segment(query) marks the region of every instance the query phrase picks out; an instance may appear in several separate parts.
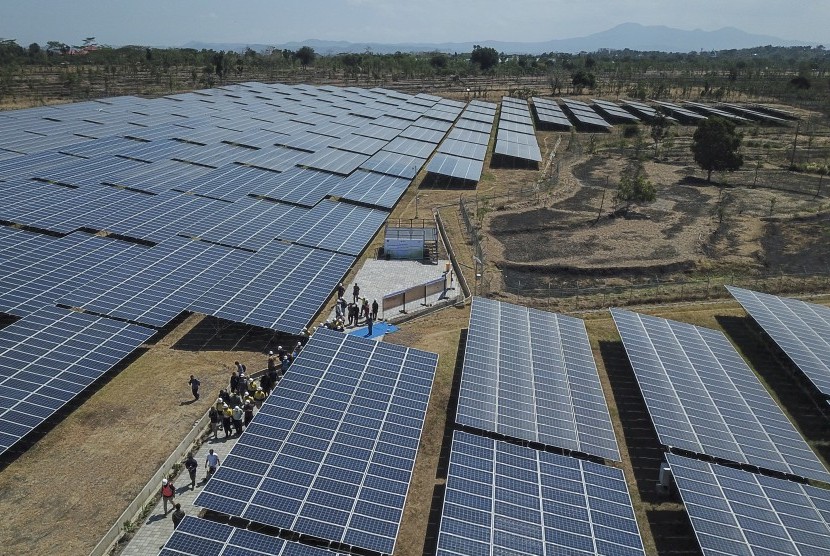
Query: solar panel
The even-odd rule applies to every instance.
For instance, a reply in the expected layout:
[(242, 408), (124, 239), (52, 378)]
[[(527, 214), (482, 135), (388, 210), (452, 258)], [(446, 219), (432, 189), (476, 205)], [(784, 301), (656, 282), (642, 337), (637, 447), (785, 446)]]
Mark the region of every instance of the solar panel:
[(704, 555), (740, 554), (757, 555), (787, 554), (808, 556), (830, 552), (830, 491), (779, 479), (678, 456), (667, 453), (666, 458)]
[(191, 304), (190, 310), (216, 316), (228, 320), (281, 331), (292, 334), (299, 334), (320, 310), (355, 261), (354, 257), (298, 245), (289, 245), (273, 242), (234, 267), (229, 269), (224, 279), (216, 281), (213, 287), (205, 287), (202, 295)]
[(176, 188), (189, 181), (216, 171), (212, 168), (173, 160), (165, 160), (141, 166), (126, 172), (120, 172), (116, 175), (107, 176), (101, 183), (154, 193), (161, 193)]
[(447, 121), (435, 119), (429, 117), (423, 116), (415, 121), (412, 125), (438, 131), (446, 132), (452, 127), (452, 123)]
[(475, 297), (473, 301), (461, 380), (456, 420), (459, 424), (549, 446), (614, 460), (620, 459), (615, 437), (584, 323), (578, 319), (483, 298)]
[(189, 180), (172, 185), (172, 189), (181, 192), (186, 192), (212, 198), (230, 201), (236, 201), (245, 197), (259, 187), (273, 179), (278, 179), (280, 174), (274, 172), (253, 167), (236, 164), (229, 164)]
[(344, 199), (388, 209), (392, 209), (410, 185), (411, 180), (373, 172), (358, 170), (330, 189), (330, 194)]
[(428, 129), (414, 125), (407, 128), (400, 133), (400, 137), (408, 138), (435, 144), (439, 143), (445, 135), (444, 131)]
[(252, 254), (231, 248), (175, 237), (148, 249), (95, 281), (82, 285), (57, 301), (60, 305), (83, 308), (85, 311), (157, 327), (162, 327), (172, 320), (215, 283), (223, 278)]
[(288, 556), (335, 556), (336, 553), (324, 549), (289, 541), (276, 537), (191, 516), (186, 516), (174, 530), (158, 556), (204, 556), (208, 555), (223, 556), (255, 556), (259, 555)]
[(830, 309), (819, 305), (739, 288), (727, 286), (728, 290), (773, 341), (793, 362), (823, 396), (830, 396)]
[(486, 155), (488, 145), (472, 143), (453, 139), (446, 139), (438, 149), (438, 152), (475, 160), (483, 161)]
[(487, 133), (483, 133), (456, 127), (457, 128), (452, 129), (448, 136), (449, 139), (468, 142), (486, 146), (489, 142), (490, 135)]
[(700, 103), (689, 101), (684, 101), (684, 105), (713, 116), (717, 116), (723, 118), (739, 122), (749, 122), (747, 118), (716, 108), (716, 107)]
[(669, 102), (655, 100), (653, 102), (661, 108), (661, 112), (668, 113), (668, 115), (674, 116), (680, 119), (697, 122), (706, 119), (707, 117), (703, 115), (684, 108)]
[(356, 135), (369, 137), (386, 141), (390, 141), (396, 137), (401, 133), (401, 130), (371, 124), (360, 128), (353, 132)]
[(437, 355), (319, 328), (219, 468), (197, 498), (196, 504), (223, 513), (306, 535), (385, 554), (393, 553), (437, 363)]
[(608, 115), (609, 117), (634, 123), (638, 122), (639, 118), (630, 113), (615, 103), (609, 101), (598, 99), (592, 99), (592, 101), (597, 108)]
[(277, 202), (245, 198), (235, 202), (219, 206), (216, 211), (205, 217), (183, 225), (178, 235), (191, 237), (221, 245), (257, 251), (286, 230), (290, 229), (300, 219), (309, 212), (308, 209)]
[(529, 161), (540, 162), (542, 159), (538, 144), (526, 144), (523, 142), (509, 142), (505, 140), (499, 141), (497, 140), (494, 152), (496, 154)]
[(278, 234), (278, 238), (299, 244), (356, 256), (360, 254), (375, 235), (388, 216), (387, 212), (361, 206), (324, 199)]
[(830, 475), (726, 337), (721, 332), (613, 308), (612, 313), (659, 438), (663, 445), (776, 472), (789, 476), (816, 479), (830, 483)]
[(438, 153), (432, 157), (427, 168), (429, 173), (476, 182), (480, 180), (484, 162), (455, 156)]
[(427, 159), (435, 149), (435, 144), (402, 137), (398, 136), (383, 148), (386, 151), (397, 153), (413, 157)]
[(273, 147), (275, 148), (262, 149), (255, 151), (250, 151), (235, 157), (234, 162), (269, 170), (281, 172), (289, 170), (300, 164), (304, 163), (306, 159), (313, 155), (307, 152), (283, 147)]
[(54, 307), (45, 307), (0, 330), (0, 437), (0, 454), (4, 453), (30, 432), (63, 407), (153, 335), (155, 330)]
[(344, 180), (343, 176), (326, 172), (296, 167), (278, 174), (273, 173), (265, 180), (257, 182), (249, 194), (279, 201), (283, 201), (310, 207), (315, 205), (325, 197)]
[(302, 165), (312, 169), (322, 170), (338, 174), (347, 175), (367, 161), (371, 157), (361, 154), (328, 148), (311, 155), (301, 163)]
[(461, 115), (460, 120), (465, 120), (478, 122), (480, 123), (492, 125), (495, 119), (495, 114), (470, 111), (466, 111)]
[(453, 436), (436, 556), (473, 555), (566, 554), (575, 556), (600, 554), (622, 556), (645, 555), (642, 541), (624, 476), (621, 470), (577, 459), (532, 449), (456, 431)]
[(331, 148), (362, 154), (369, 156), (373, 155), (387, 145), (387, 140), (361, 136), (359, 135), (351, 134), (331, 144)]
[(492, 130), (492, 122), (487, 123), (468, 119), (462, 116), (455, 124), (455, 129), (464, 129), (486, 134), (489, 136)]
[(368, 160), (361, 164), (360, 168), (371, 171), (413, 180), (426, 160), (424, 159), (381, 150)]
[(0, 268), (0, 310), (13, 315), (25, 316), (44, 307), (53, 305), (59, 297), (83, 283), (96, 280), (133, 257), (145, 251), (147, 247), (83, 233), (74, 233), (47, 243), (36, 250), (26, 249), (5, 261)]

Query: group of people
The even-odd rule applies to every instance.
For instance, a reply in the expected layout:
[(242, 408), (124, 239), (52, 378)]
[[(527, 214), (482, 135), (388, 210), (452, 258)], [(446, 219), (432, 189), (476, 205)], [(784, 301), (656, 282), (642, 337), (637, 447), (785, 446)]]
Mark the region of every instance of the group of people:
[(335, 304), (335, 316), (333, 320), (326, 321), (322, 326), (332, 329), (343, 331), (347, 327), (355, 327), (365, 323), (369, 329), (371, 334), (372, 323), (377, 320), (379, 308), (378, 300), (373, 300), (371, 305), (366, 297), (360, 297), (360, 287), (356, 282), (352, 289), (352, 301), (348, 303), (345, 297), (346, 289), (341, 282), (336, 289), (337, 295), (337, 300)]
[[(171, 518), (175, 529), (185, 516), (185, 512), (181, 509), (181, 503), (175, 502), (176, 492), (176, 488), (172, 479), (166, 478), (162, 480), (162, 485), (160, 493), (163, 503), (164, 514), (167, 515), (169, 505), (174, 509)], [(199, 465), (191, 451), (184, 463), (185, 468), (188, 472), (190, 479), (190, 486), (192, 490), (196, 487), (196, 478)], [(220, 463), (219, 457), (215, 453), (213, 449), (210, 449), (205, 462), (206, 475), (204, 480), (207, 481), (216, 471)]]

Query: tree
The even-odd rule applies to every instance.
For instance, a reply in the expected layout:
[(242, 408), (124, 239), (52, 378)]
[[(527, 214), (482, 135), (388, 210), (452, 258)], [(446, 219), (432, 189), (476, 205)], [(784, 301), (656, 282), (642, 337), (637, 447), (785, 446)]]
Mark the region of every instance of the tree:
[(429, 62), (432, 67), (437, 70), (445, 69), (447, 67), (449, 60), (447, 55), (443, 53), (437, 52), (431, 55)]
[(596, 78), (592, 73), (581, 70), (577, 70), (572, 76), (572, 83), (575, 90), (579, 93), (581, 93), (582, 89), (586, 87), (590, 89), (594, 88), (596, 84)]
[(39, 44), (35, 42), (32, 42), (28, 47), (28, 54), (30, 58), (35, 58), (39, 56), (41, 52), (41, 48)]
[(657, 157), (660, 143), (668, 136), (670, 125), (668, 119), (662, 114), (658, 113), (657, 117), (652, 120), (650, 128), (650, 135), (654, 143), (655, 153), (655, 157)]
[(307, 46), (303, 46), (297, 51), (296, 55), (303, 67), (306, 67), (314, 61), (316, 57), (316, 53), (312, 47)]
[(499, 61), (499, 57), (498, 53), (494, 48), (488, 47), (482, 47), (478, 45), (474, 45), (474, 47), (470, 57), (470, 62), (478, 65), (483, 72), (489, 70), (497, 65)]
[(700, 122), (693, 136), (693, 141), (691, 148), (695, 160), (701, 168), (707, 171), (707, 182), (711, 182), (711, 175), (713, 170), (720, 171), (733, 171), (739, 169), (743, 164), (743, 155), (739, 153), (742, 137), (740, 133), (736, 131), (736, 126), (732, 121), (716, 117), (712, 117)]
[(809, 79), (802, 75), (798, 75), (800, 76), (795, 77), (790, 80), (790, 85), (796, 88), (796, 89), (805, 90), (809, 89), (811, 87), (811, 83)]
[(653, 202), (656, 198), (656, 188), (640, 171), (627, 172), (621, 177), (615, 197), (617, 202), (626, 203), (625, 210), (632, 204), (646, 203)]

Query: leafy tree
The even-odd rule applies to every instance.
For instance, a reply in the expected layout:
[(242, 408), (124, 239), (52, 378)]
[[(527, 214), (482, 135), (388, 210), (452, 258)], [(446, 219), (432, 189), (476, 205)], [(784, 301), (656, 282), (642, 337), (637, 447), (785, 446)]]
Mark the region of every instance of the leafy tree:
[(316, 57), (316, 53), (312, 47), (307, 46), (303, 46), (297, 51), (296, 55), (303, 67), (306, 67), (314, 61)]
[(711, 182), (711, 175), (713, 170), (720, 171), (733, 171), (739, 169), (743, 164), (743, 156), (739, 151), (741, 145), (742, 135), (736, 130), (736, 126), (732, 121), (716, 117), (712, 117), (700, 122), (693, 136), (693, 141), (691, 148), (695, 160), (701, 168), (707, 171), (707, 182)]
[(625, 203), (624, 211), (632, 204), (640, 204), (653, 202), (656, 198), (656, 187), (645, 177), (641, 171), (636, 171), (632, 172), (627, 172), (621, 177), (615, 197), (615, 201)]
[(429, 62), (432, 67), (437, 70), (445, 69), (447, 67), (449, 60), (448, 56), (443, 53), (437, 52), (431, 55)]
[(662, 141), (669, 135), (670, 124), (667, 118), (662, 114), (658, 114), (658, 116), (651, 121), (650, 130), (650, 135), (654, 143), (655, 153), (655, 157), (658, 156), (659, 146)]
[(482, 71), (486, 71), (495, 67), (499, 61), (499, 54), (494, 48), (488, 47), (482, 47), (478, 45), (474, 45), (474, 47), (470, 57), (470, 62), (478, 65)]
[(798, 75), (800, 76), (795, 77), (790, 80), (790, 85), (800, 90), (806, 90), (811, 87), (811, 83), (809, 79), (802, 75)]
[(41, 47), (38, 43), (34, 42), (35, 43), (31, 43), (28, 47), (28, 54), (30, 58), (36, 58), (40, 55), (41, 51)]
[(594, 74), (583, 70), (577, 70), (572, 76), (572, 83), (575, 91), (580, 92), (585, 88), (593, 89), (596, 84), (596, 79)]

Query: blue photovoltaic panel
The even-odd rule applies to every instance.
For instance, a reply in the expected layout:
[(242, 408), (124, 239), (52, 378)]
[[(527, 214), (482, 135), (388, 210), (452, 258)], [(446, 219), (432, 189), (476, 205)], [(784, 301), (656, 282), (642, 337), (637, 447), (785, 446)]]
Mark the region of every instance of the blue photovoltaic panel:
[(196, 504), (221, 513), (382, 554), (393, 553), (416, 456), (438, 358), (435, 354), (322, 329), (317, 331), (196, 500)]
[(83, 283), (96, 280), (148, 248), (139, 245), (83, 233), (73, 233), (36, 250), (29, 249), (17, 254), (0, 266), (0, 311), (19, 316), (24, 316), (44, 307), (54, 305), (57, 299)]
[(830, 475), (813, 452), (722, 332), (613, 308), (612, 313), (660, 441), (663, 445), (794, 476), (830, 482)]
[(156, 330), (54, 307), (45, 307), (0, 330), (0, 454), (6, 452), (18, 441), (68, 403), (153, 335)]
[(482, 298), (474, 297), (472, 306), (458, 401), (456, 423), (506, 436), (613, 460), (620, 459), (615, 437), (584, 323), (579, 319)]
[(302, 163), (312, 155), (307, 152), (281, 147), (276, 147), (272, 148), (266, 148), (241, 154), (235, 158), (234, 162), (265, 169), (280, 172), (289, 170)]
[(212, 170), (193, 179), (175, 184), (170, 187), (177, 191), (193, 193), (202, 196), (231, 201), (236, 201), (245, 197), (257, 189), (261, 189), (263, 185), (279, 178), (280, 174), (275, 172), (258, 168), (236, 164), (230, 164), (220, 168)]
[(744, 554), (754, 556), (781, 554), (807, 556), (830, 553), (830, 491), (671, 454), (667, 454), (666, 458), (704, 555), (709, 556)]
[(273, 173), (265, 179), (253, 184), (251, 195), (311, 207), (326, 197), (332, 189), (336, 188), (344, 180), (343, 176), (333, 174), (326, 172), (301, 168), (297, 167), (281, 173)]
[(96, 226), (96, 230), (103, 228), (115, 234), (155, 242), (162, 242), (179, 233), (192, 222), (207, 217), (226, 205), (226, 201), (175, 192), (167, 192), (154, 196), (144, 196), (141, 203), (129, 204), (105, 214), (108, 221), (105, 226)]
[(336, 556), (337, 553), (323, 549), (286, 540), (276, 537), (191, 516), (185, 516), (184, 520), (176, 527), (159, 554), (161, 556), (260, 556), (264, 555), (277, 556)]
[(367, 155), (334, 149), (332, 148), (327, 148), (316, 153), (310, 156), (302, 162), (303, 166), (313, 169), (322, 170), (338, 174), (347, 175), (371, 158)]
[(309, 211), (299, 217), (294, 223), (278, 234), (279, 239), (299, 244), (356, 256), (360, 254), (386, 220), (388, 213), (380, 210), (324, 199)]
[(487, 144), (479, 144), (452, 139), (446, 139), (438, 149), (438, 153), (443, 153), (464, 158), (469, 158), (475, 160), (483, 161), (486, 155), (487, 149)]
[(830, 396), (830, 308), (805, 302), (739, 288), (727, 286), (728, 290), (758, 324), (824, 396)]
[(223, 205), (219, 205), (216, 211), (199, 220), (183, 226), (179, 235), (228, 246), (252, 250), (257, 250), (265, 246), (286, 230), (291, 228), (298, 220), (308, 213), (308, 209), (283, 203), (254, 199), (249, 197)]
[(436, 144), (440, 142), (446, 133), (444, 131), (428, 129), (414, 125), (404, 130), (400, 133), (400, 137), (403, 137)]
[(397, 137), (386, 146), (384, 150), (418, 158), (426, 159), (431, 155), (435, 148), (435, 144), (402, 137)]
[(438, 543), (437, 556), (568, 555), (644, 556), (645, 552), (625, 479), (621, 470), (586, 461), (497, 441), (456, 430), (453, 437)]
[(369, 156), (373, 155), (387, 145), (387, 140), (351, 134), (331, 144), (331, 148), (362, 154)]
[(251, 255), (250, 252), (178, 237), (174, 237), (141, 253), (93, 282), (82, 285), (57, 301), (60, 305), (82, 308), (86, 311), (158, 327), (162, 327), (172, 320), (208, 289), (226, 276)]
[(370, 171), (372, 171), (413, 180), (427, 159), (419, 158), (381, 150), (369, 159), (361, 164), (360, 168)]
[(330, 194), (340, 198), (388, 209), (392, 209), (410, 185), (411, 180), (362, 170), (357, 170), (330, 189)]
[(454, 127), (457, 129), (464, 129), (486, 134), (489, 136), (492, 130), (492, 122), (486, 123), (468, 119), (463, 116), (456, 122)]
[(483, 167), (483, 161), (454, 156), (441, 153), (437, 153), (432, 158), (427, 168), (429, 173), (476, 182), (480, 180)]
[(593, 104), (598, 107), (600, 111), (605, 112), (610, 117), (628, 121), (634, 123), (639, 122), (639, 118), (635, 116), (618, 105), (609, 101), (598, 99), (592, 99)]
[(169, 160), (165, 160), (141, 166), (130, 171), (108, 176), (102, 183), (153, 193), (161, 193), (181, 186), (190, 180), (217, 171), (213, 168), (191, 164), (184, 162)]
[(203, 294), (191, 305), (190, 310), (215, 316), (228, 320), (281, 331), (292, 334), (299, 334), (311, 321), (320, 310), (355, 261), (354, 257), (298, 245), (289, 245), (273, 242), (247, 259), (236, 268), (229, 268), (227, 276), (212, 287), (206, 287)]
[(530, 145), (523, 141), (512, 142), (502, 139), (497, 139), (496, 145), (494, 149), (494, 154), (496, 154), (530, 161), (539, 162), (542, 160), (541, 154), (538, 145), (535, 141), (535, 136), (531, 138), (534, 140)]
[(466, 129), (460, 128), (456, 126), (456, 128), (452, 129), (448, 136), (448, 139), (456, 140), (478, 144), (486, 146), (489, 142), (490, 137), (489, 133), (484, 133)]

